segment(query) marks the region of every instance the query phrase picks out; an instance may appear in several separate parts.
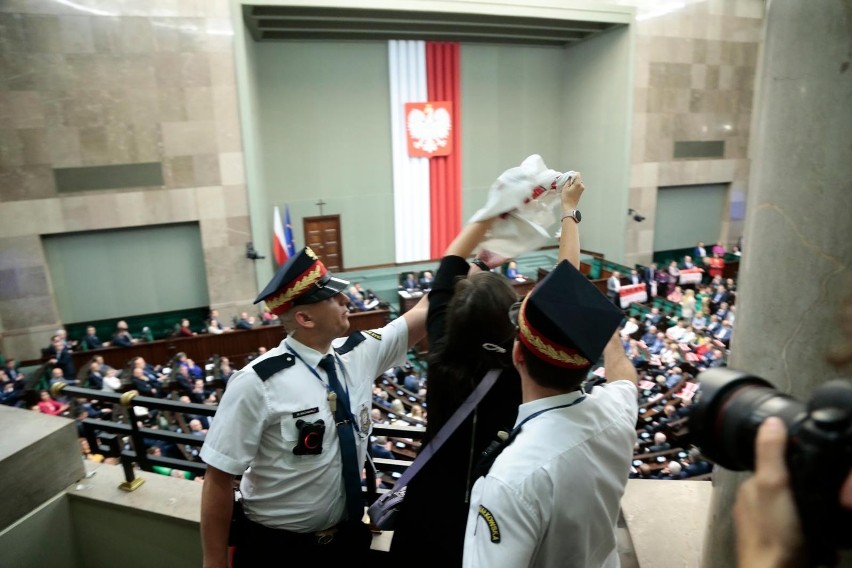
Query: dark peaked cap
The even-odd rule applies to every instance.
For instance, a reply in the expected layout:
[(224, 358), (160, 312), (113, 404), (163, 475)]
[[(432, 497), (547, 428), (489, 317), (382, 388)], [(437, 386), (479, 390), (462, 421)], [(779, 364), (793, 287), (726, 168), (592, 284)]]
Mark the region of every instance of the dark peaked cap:
[(259, 294), (254, 303), (264, 301), (272, 313), (280, 315), (289, 310), (292, 306), (297, 305), (315, 303), (333, 296), (343, 291), (349, 285), (348, 281), (334, 277), (316, 255), (310, 247), (306, 247), (297, 254), (288, 259), (279, 269), (264, 290)]
[(569, 368), (585, 368), (596, 362), (602, 354), (603, 350), (624, 317), (623, 312), (612, 304), (592, 283), (567, 261), (563, 261), (545, 277), (525, 299), (518, 314), (519, 339), (538, 357), (554, 365)]

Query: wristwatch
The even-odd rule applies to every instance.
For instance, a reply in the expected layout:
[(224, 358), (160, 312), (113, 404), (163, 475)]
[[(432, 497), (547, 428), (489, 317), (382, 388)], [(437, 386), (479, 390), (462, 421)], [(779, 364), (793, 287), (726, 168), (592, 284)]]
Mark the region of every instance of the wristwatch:
[(580, 211), (575, 209), (568, 212), (563, 215), (561, 221), (563, 221), (567, 218), (571, 218), (578, 224), (581, 222), (582, 218)]
[(482, 259), (478, 258), (474, 258), (470, 263), (475, 265), (483, 271), (488, 273), (491, 269), (489, 267)]

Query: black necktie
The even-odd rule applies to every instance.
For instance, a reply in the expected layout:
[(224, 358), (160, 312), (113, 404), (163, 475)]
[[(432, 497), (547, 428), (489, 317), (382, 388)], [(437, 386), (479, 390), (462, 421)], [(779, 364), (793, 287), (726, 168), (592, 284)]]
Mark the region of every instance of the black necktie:
[(334, 357), (329, 354), (320, 361), (319, 365), (326, 373), (329, 381), (329, 385), (337, 396), (335, 412), (335, 418), (341, 451), (342, 465), (342, 474), (346, 496), (346, 509), (350, 521), (360, 521), (364, 513), (364, 508), (361, 491), (360, 474), (357, 457), (357, 448), (354, 435), (350, 405), (348, 395), (340, 383), (337, 376)]

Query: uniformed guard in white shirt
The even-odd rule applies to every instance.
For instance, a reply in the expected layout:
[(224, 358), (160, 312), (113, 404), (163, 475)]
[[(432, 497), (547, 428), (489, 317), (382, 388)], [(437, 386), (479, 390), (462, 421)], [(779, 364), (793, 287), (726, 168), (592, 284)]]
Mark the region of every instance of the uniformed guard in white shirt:
[[(386, 369), (404, 363), (408, 348), (424, 336), (427, 305), (425, 297), (416, 307), (378, 331), (356, 332), (344, 338), (349, 328), (345, 280), (334, 277), (308, 247), (285, 263), (254, 303), (265, 301), (270, 310), (281, 318), (289, 337), (231, 377), (200, 454), (207, 466), (202, 495), (201, 528), (205, 567), (228, 567), (229, 532), (236, 567), (276, 565), (303, 559), (317, 567), (343, 561), (348, 566), (364, 566), (372, 537), (362, 519), (364, 512), (360, 479), (372, 425), (370, 414), (373, 380)], [(240, 487), (241, 500), (235, 503), (233, 485), (235, 476), (242, 476)]]
[[(480, 470), (488, 473), (477, 481), (472, 492), (465, 540), (464, 567), (571, 567), (582, 568), (617, 567), (616, 523), (633, 453), (637, 408), (636, 371), (626, 356), (616, 331), (623, 316), (569, 261), (562, 261), (510, 314), (519, 329), (513, 349), (513, 362), (521, 377), (523, 400), (514, 429), (487, 451)], [(585, 393), (580, 385), (603, 353), (607, 384)]]

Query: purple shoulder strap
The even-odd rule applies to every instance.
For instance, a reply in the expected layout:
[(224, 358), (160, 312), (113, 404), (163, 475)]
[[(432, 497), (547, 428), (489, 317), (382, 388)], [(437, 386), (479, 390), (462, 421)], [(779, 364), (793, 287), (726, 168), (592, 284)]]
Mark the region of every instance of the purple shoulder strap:
[(428, 444), (421, 451), (413, 462), (395, 483), (395, 487), (405, 487), (410, 481), (423, 467), (474, 409), (488, 392), (499, 377), (501, 370), (493, 369), (488, 372), (474, 390)]

